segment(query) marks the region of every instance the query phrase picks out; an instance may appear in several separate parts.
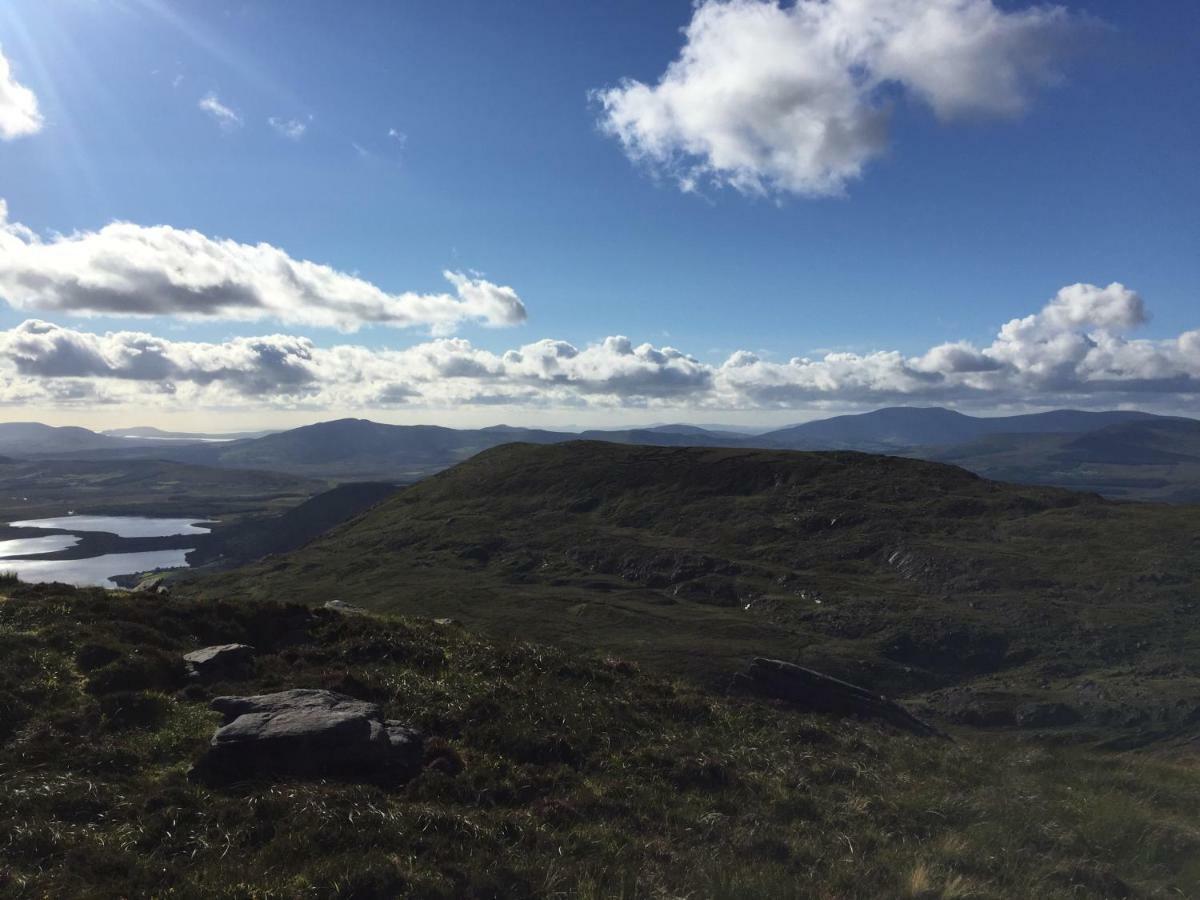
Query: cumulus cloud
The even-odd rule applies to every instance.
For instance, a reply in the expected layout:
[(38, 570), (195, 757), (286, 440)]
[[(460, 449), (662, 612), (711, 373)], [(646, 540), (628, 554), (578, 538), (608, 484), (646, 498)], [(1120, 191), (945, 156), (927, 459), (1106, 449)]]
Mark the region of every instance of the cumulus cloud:
[(939, 345), (914, 358), (890, 350), (866, 354), (833, 353), (816, 360), (797, 358), (783, 364), (735, 353), (719, 370), (716, 382), (760, 405), (777, 406), (824, 400), (860, 403), (914, 400), (1026, 404), (1097, 401), (1104, 403), (1120, 402), (1126, 395), (1152, 393), (1193, 403), (1200, 395), (1200, 331), (1189, 331), (1175, 338), (1158, 341), (1128, 338), (1127, 333), (1149, 320), (1142, 297), (1122, 284), (1114, 283), (1104, 287), (1081, 283), (1062, 288), (1038, 313), (1004, 323), (990, 345), (980, 348), (964, 341)]
[(372, 323), (399, 327), (428, 326), (442, 334), (468, 320), (496, 327), (518, 324), (526, 318), (526, 310), (516, 291), (475, 276), (445, 271), (454, 293), (388, 293), (368, 281), (321, 264), (293, 258), (280, 249), (264, 243), (250, 245), (166, 226), (145, 227), (125, 222), (112, 223), (99, 230), (43, 239), (22, 225), (8, 221), (7, 208), (0, 199), (0, 296), (15, 308), (83, 315), (148, 316), (254, 321), (264, 319), (351, 331)]
[(840, 352), (776, 362), (742, 350), (717, 365), (705, 363), (677, 349), (636, 343), (617, 335), (584, 347), (548, 338), (497, 353), (460, 338), (435, 338), (404, 349), (380, 349), (348, 344), (320, 348), (307, 338), (285, 335), (235, 338), (221, 343), (176, 341), (140, 332), (91, 333), (32, 319), (0, 335), (0, 402), (72, 403), (85, 396), (92, 402), (159, 403), (195, 406), (247, 405), (338, 410), (402, 405), (426, 409), (494, 405), (572, 409), (648, 407), (706, 410), (786, 409), (933, 402), (980, 407), (1065, 405), (1100, 406), (1149, 401), (1178, 410), (1200, 408), (1200, 329), (1162, 340), (1134, 338), (1128, 333), (1148, 320), (1142, 297), (1121, 284), (1064, 287), (1038, 313), (1003, 324), (990, 344), (980, 348), (968, 342), (942, 344), (914, 357), (890, 349), (863, 354)]
[(889, 98), (900, 92), (928, 105), (943, 121), (965, 116), (1009, 116), (1021, 113), (1035, 88), (1057, 77), (1053, 63), (1072, 35), (1091, 24), (1055, 5), (1003, 11), (990, 0), (798, 0), (786, 5), (774, 0), (700, 0), (684, 33), (684, 47), (655, 84), (629, 79), (593, 95), (602, 109), (601, 128), (619, 140), (629, 157), (671, 174), (686, 191), (706, 182), (752, 194), (787, 192), (810, 196), (839, 194), (888, 144)]
[(243, 122), (242, 116), (226, 105), (213, 93), (209, 93), (199, 101), (198, 107), (210, 116), (224, 130), (231, 130), (242, 127)]
[(39, 109), (38, 99), (32, 90), (18, 82), (15, 77), (10, 63), (0, 46), (0, 140), (9, 141), (39, 132), (43, 126), (43, 119)]

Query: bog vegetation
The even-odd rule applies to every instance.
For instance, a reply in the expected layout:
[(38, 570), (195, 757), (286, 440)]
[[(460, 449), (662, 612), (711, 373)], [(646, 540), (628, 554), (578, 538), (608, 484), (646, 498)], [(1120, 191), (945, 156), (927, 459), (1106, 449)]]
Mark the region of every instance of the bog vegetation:
[[(342, 613), (260, 602), (191, 602), (92, 590), (6, 585), (0, 611), (0, 893), (13, 896), (440, 897), (1043, 897), (1196, 896), (1200, 891), (1200, 780), (1194, 762), (1143, 755), (1116, 755), (962, 732), (955, 743), (906, 736), (873, 724), (835, 721), (649, 674), (627, 660), (482, 639), (453, 624)], [(219, 790), (192, 783), (186, 775), (217, 724), (205, 701), (213, 694), (259, 692), (287, 687), (322, 687), (383, 703), (389, 715), (421, 727), (431, 736), (429, 765), (408, 784), (255, 780)], [(256, 671), (244, 681), (203, 687), (186, 682), (181, 653), (224, 640), (257, 646)]]

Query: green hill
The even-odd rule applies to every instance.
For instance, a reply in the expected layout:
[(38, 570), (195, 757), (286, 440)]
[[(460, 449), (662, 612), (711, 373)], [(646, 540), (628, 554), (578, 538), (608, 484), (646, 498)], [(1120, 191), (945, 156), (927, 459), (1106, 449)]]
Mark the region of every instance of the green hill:
[[(478, 638), (461, 629), (423, 621), (345, 615), (271, 603), (195, 602), (50, 586), (1, 585), (0, 594), (0, 893), (7, 897), (622, 898), (687, 897), (723, 898), (1178, 897), (1200, 893), (1200, 835), (1194, 815), (1200, 796), (1195, 764), (967, 736), (957, 743), (906, 736), (872, 725), (798, 714), (774, 703), (715, 694), (644, 672), (625, 660)], [(427, 766), (407, 784), (345, 780), (248, 780), (218, 789), (191, 782), (186, 775), (220, 720), (206, 702), (214, 695), (326, 687), (383, 705), (386, 713), (429, 734)], [(203, 685), (187, 683), (180, 654), (210, 642), (245, 641), (257, 647), (255, 667), (243, 680)]]
[(1200, 422), (1188, 419), (1155, 418), (1112, 425), (1081, 434), (1000, 434), (955, 447), (929, 450), (920, 455), (962, 466), (988, 477), (1021, 482), (1050, 484), (1098, 492), (1110, 497), (1185, 503), (1200, 503)]
[(998, 484), (943, 464), (865, 454), (638, 447), (573, 442), (554, 446), (507, 445), (487, 452), (407, 490), (299, 551), (191, 587), (199, 597), (287, 598), (317, 605), (336, 598), (390, 613), (455, 617), (487, 633), (627, 655), (660, 672), (720, 686), (753, 655), (785, 658), (899, 696), (946, 722), (995, 727), (1054, 727), (1073, 739), (1132, 744), (1190, 739), (1200, 727), (1200, 604), (1200, 509), (1116, 503), (1064, 490)]

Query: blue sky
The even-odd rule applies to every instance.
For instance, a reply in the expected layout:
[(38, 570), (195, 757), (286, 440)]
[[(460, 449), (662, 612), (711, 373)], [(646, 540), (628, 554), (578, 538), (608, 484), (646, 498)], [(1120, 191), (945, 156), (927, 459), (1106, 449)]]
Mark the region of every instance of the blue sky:
[[(951, 0), (1001, 18), (1035, 13), (1001, 61), (1039, 70), (1020, 90), (1020, 110), (997, 110), (989, 93), (944, 116), (950, 86), (872, 56), (880, 75), (865, 104), (888, 113), (887, 135), (833, 196), (814, 196), (802, 174), (759, 169), (750, 189), (695, 147), (738, 111), (704, 109), (705, 125), (666, 137), (647, 116), (616, 132), (603, 92), (631, 78), (653, 88), (685, 45), (701, 46), (682, 31), (701, 13), (688, 2), (195, 2), (156, 0), (7, 0), (0, 12), (0, 45), (14, 81), (37, 96), (38, 129), (0, 142), (0, 190), (9, 218), (49, 242), (55, 233), (93, 235), (113, 220), (197, 232), (327, 265), (393, 295), (445, 293), (444, 269), (520, 295), (522, 321), (469, 312), (453, 324), (329, 326), (319, 316), (125, 315), (90, 301), (51, 302), (4, 287), (5, 246), (0, 245), (0, 328), (11, 331), (8, 417), (132, 424), (152, 401), (164, 419), (280, 423), (354, 414), (392, 421), (491, 422), (795, 421), (828, 411), (900, 403), (948, 403), (983, 411), (1070, 404), (1196, 411), (1199, 366), (1185, 337), (1200, 326), (1200, 62), (1200, 8), (1169, 1), (1068, 3), (1059, 15), (1027, 3)], [(437, 361), (422, 368), (394, 357), (362, 367), (392, 388), (379, 395), (326, 387), (334, 370), (324, 364), (269, 390), (257, 375), (221, 380), (213, 363), (197, 378), (171, 346), (153, 384), (122, 370), (118, 331), (228, 350), (232, 339), (275, 334), (396, 355), (436, 342)], [(1128, 290), (1070, 302), (1126, 305), (1117, 319), (1071, 314), (1068, 335), (1109, 354), (1029, 363), (1027, 349), (988, 352), (1005, 322), (1039, 313), (1063, 288), (1080, 283), (1104, 290), (1116, 281)], [(594, 354), (576, 362), (507, 364), (504, 352), (551, 339)], [(684, 353), (687, 363), (643, 353), (624, 363), (604, 359), (604, 338), (615, 335)], [(958, 341), (991, 355), (953, 370), (911, 362)], [(786, 14), (794, 5), (742, 0), (712, 26), (727, 36), (766, 8)], [(888, 351), (909, 361), (911, 380), (855, 374)], [(103, 359), (57, 370), (38, 354), (63, 354), (54, 339)], [(821, 362), (831, 350), (857, 356), (800, 375), (786, 368), (796, 356)], [(728, 382), (715, 372), (741, 350), (755, 379)], [(725, 76), (740, 60), (698, 49), (699, 62)], [(814, 46), (799, 28), (795, 45), (764, 49), (798, 59)], [(737, 75), (767, 98), (778, 72)], [(661, 159), (644, 151), (659, 139), (692, 148)], [(57, 326), (35, 336), (16, 331), (29, 318)], [(1061, 345), (1063, 336), (1038, 325), (1041, 345)], [(883, 0), (911, 20), (914, 0)], [(705, 98), (698, 74), (687, 96)]]

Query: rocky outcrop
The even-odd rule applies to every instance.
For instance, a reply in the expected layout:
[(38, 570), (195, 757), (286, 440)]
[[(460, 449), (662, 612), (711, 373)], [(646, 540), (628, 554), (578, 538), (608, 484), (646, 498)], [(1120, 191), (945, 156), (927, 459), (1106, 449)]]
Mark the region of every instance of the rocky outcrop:
[(213, 681), (245, 677), (252, 672), (254, 660), (254, 647), (244, 644), (232, 643), (212, 646), (188, 653), (183, 656), (190, 677), (206, 681)]
[(235, 782), (263, 776), (401, 778), (416, 774), (423, 760), (425, 735), (397, 721), (383, 719), (380, 706), (329, 691), (298, 689), (247, 697), (217, 697), (210, 706), (224, 715), (226, 723), (214, 733), (209, 749), (193, 769), (194, 779), (210, 782)]
[(800, 666), (774, 659), (756, 658), (746, 672), (735, 676), (735, 686), (751, 692), (783, 700), (807, 711), (882, 720), (898, 728), (918, 735), (948, 738), (944, 733), (914, 716), (899, 704), (866, 689)]

